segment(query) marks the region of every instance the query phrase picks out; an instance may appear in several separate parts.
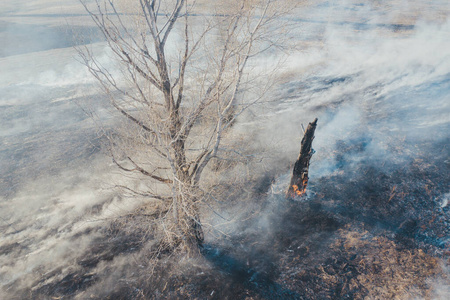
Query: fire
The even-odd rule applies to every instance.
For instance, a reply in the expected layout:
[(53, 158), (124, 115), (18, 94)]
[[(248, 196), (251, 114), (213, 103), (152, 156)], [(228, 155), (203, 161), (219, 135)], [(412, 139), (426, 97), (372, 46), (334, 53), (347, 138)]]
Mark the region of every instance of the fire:
[(306, 194), (306, 190), (308, 182), (308, 177), (306, 176), (304, 176), (301, 180), (300, 182), (296, 182), (299, 184), (292, 184), (290, 188), (289, 187), (289, 192), (288, 192), (292, 198), (302, 196)]
[(298, 186), (299, 185), (294, 185), (296, 184), (292, 185), (293, 190), (294, 192), (297, 196), (301, 196), (305, 194), (306, 190), (306, 186), (304, 186), (304, 188), (300, 190)]

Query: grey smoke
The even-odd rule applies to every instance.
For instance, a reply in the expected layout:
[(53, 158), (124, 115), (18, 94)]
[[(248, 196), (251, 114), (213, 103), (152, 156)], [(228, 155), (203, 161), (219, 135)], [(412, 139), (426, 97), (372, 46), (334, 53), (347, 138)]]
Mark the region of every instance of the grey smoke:
[[(314, 146), (316, 152), (311, 165), (311, 181), (330, 175), (338, 170), (337, 146), (341, 141), (360, 143), (362, 151), (343, 157), (349, 165), (366, 159), (375, 164), (393, 159), (413, 160), (417, 152), (416, 144), (423, 142), (439, 145), (449, 141), (450, 123), (450, 29), (449, 4), (445, 1), (430, 1), (421, 19), (409, 20), (406, 27), (390, 26), (415, 13), (423, 4), (419, 1), (400, 1), (390, 10), (374, 3), (355, 4), (352, 0), (337, 4), (313, 3), (293, 22), (296, 27), (291, 34), (299, 41), (302, 52), (291, 53), (281, 75), (286, 79), (270, 97), (263, 116), (249, 120), (240, 120), (235, 129), (244, 132), (252, 131), (257, 140), (271, 155), (268, 164), (287, 166), (297, 157), (302, 125), (319, 117)], [(100, 234), (95, 228), (89, 234), (76, 236), (88, 228), (97, 226), (103, 219), (118, 215), (137, 206), (139, 202), (123, 201), (112, 192), (101, 189), (110, 178), (111, 169), (106, 159), (99, 153), (95, 129), (90, 121), (73, 101), (92, 94), (92, 81), (83, 67), (75, 61), (76, 52), (70, 47), (74, 45), (63, 24), (65, 15), (81, 13), (75, 4), (67, 2), (63, 8), (56, 9), (50, 1), (15, 1), (0, 4), (0, 39), (9, 41), (0, 47), (0, 232), (0, 249), (8, 249), (0, 253), (0, 286), (4, 288), (19, 279), (26, 288), (36, 279), (34, 274), (44, 274), (58, 267), (69, 270), (71, 262)], [(235, 227), (220, 225), (225, 221), (212, 214), (210, 223), (232, 235)], [(288, 171), (279, 173), (276, 182), (281, 188), (289, 181)], [(444, 296), (448, 294), (448, 287), (440, 282), (435, 285)], [(267, 217), (260, 217), (257, 230), (267, 228)], [(119, 258), (109, 265), (121, 269), (125, 259)], [(449, 190), (440, 198), (442, 208), (447, 206)], [(239, 210), (221, 213), (226, 217), (232, 217)], [(103, 207), (100, 215), (95, 213), (95, 206)], [(81, 28), (81, 32), (89, 32), (92, 28)], [(402, 154), (393, 155), (394, 148)], [(100, 53), (104, 45), (97, 44)], [(109, 55), (104, 54), (106, 63)]]

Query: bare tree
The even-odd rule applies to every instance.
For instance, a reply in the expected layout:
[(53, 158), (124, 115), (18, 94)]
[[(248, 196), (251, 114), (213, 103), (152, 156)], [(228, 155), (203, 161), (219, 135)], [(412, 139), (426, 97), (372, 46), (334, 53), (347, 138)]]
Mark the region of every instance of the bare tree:
[(279, 40), (282, 36), (273, 34), (272, 28), (279, 28), (277, 20), (285, 11), (278, 5), (284, 1), (262, 0), (238, 0), (217, 2), (206, 6), (187, 0), (146, 0), (124, 1), (102, 0), (89, 1), (80, 0), (106, 40), (109, 49), (118, 63), (113, 68), (104, 66), (89, 47), (82, 48), (79, 52), (89, 70), (101, 85), (115, 111), (124, 117), (126, 128), (120, 135), (109, 135), (112, 160), (124, 173), (137, 174), (147, 179), (134, 186), (121, 186), (128, 192), (161, 201), (165, 208), (161, 218), (166, 229), (166, 244), (186, 246), (190, 248), (203, 242), (203, 233), (199, 217), (199, 204), (204, 198), (202, 187), (202, 175), (210, 162), (224, 153), (235, 151), (222, 146), (224, 137), (238, 116), (248, 108), (259, 101), (266, 86), (256, 86), (260, 93), (255, 93), (255, 78), (249, 70), (260, 66), (251, 63), (252, 59), (280, 45)]

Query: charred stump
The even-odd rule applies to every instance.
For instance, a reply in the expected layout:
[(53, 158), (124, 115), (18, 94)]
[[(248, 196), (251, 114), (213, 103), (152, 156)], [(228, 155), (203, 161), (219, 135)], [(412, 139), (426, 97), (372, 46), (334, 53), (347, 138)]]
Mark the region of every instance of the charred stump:
[(291, 199), (302, 196), (306, 193), (306, 189), (308, 182), (308, 172), (309, 168), (310, 160), (313, 154), (312, 143), (314, 138), (314, 134), (317, 124), (318, 119), (316, 118), (313, 122), (309, 123), (308, 127), (304, 133), (304, 136), (301, 142), (301, 147), (299, 157), (295, 163), (289, 187), (286, 193), (286, 198)]

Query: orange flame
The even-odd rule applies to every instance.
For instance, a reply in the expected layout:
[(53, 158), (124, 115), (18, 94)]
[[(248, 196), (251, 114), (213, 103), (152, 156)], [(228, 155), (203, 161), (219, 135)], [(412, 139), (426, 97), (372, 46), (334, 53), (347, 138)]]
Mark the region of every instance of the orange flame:
[(299, 188), (299, 186), (295, 184), (292, 185), (292, 195), (295, 196), (304, 196), (302, 195), (306, 194), (306, 190), (308, 182), (308, 177), (306, 176), (304, 176), (301, 183), (301, 188)]
[(293, 185), (292, 188), (293, 186), (293, 190), (295, 194), (296, 192), (297, 196), (303, 196), (301, 195), (305, 194), (306, 190), (306, 187), (301, 190), (299, 189), (297, 185)]

